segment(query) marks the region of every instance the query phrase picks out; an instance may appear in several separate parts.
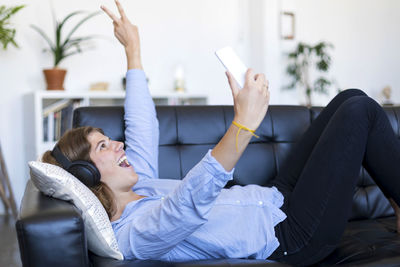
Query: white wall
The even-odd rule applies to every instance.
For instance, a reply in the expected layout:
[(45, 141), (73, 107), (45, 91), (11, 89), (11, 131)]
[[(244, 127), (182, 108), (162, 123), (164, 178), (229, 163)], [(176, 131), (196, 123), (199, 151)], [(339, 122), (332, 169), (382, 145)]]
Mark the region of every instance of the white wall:
[[(391, 85), (394, 90), (393, 101), (400, 103), (400, 76), (396, 73), (400, 66), (400, 54), (397, 50), (400, 45), (400, 36), (398, 28), (400, 17), (396, 14), (400, 8), (400, 1), (396, 0), (224, 0), (145, 0), (121, 0), (130, 19), (139, 26), (141, 35), (143, 64), (150, 81), (150, 90), (155, 93), (172, 90), (174, 69), (179, 64), (184, 66), (188, 92), (209, 94), (209, 104), (232, 104), (231, 96), (222, 67), (213, 54), (215, 50), (226, 45), (233, 46), (245, 63), (259, 72), (265, 72), (270, 81), (271, 104), (300, 104), (302, 93), (297, 91), (282, 91), (281, 87), (286, 84), (285, 70), (285, 54), (299, 41), (314, 43), (320, 40), (327, 40), (334, 44), (332, 69), (330, 73), (338, 82), (341, 87), (360, 87), (377, 99), (382, 86)], [(49, 0), (3, 0), (1, 4), (9, 5), (26, 4), (25, 8), (12, 20), (17, 29), (17, 41), (22, 49), (10, 48), (6, 51), (0, 50), (0, 77), (2, 94), (0, 100), (0, 140), (17, 201), (20, 202), (28, 175), (25, 156), (24, 133), (23, 95), (36, 90), (44, 90), (45, 85), (41, 71), (53, 63), (50, 55), (41, 53), (46, 43), (28, 26), (35, 23), (49, 33), (53, 27)], [(68, 59), (60, 65), (68, 69), (65, 86), (68, 91), (86, 91), (91, 83), (105, 80), (111, 84), (110, 90), (120, 90), (120, 81), (125, 72), (125, 60), (122, 48), (113, 36), (111, 21), (104, 15), (99, 15), (82, 27), (80, 34), (99, 34), (105, 37), (96, 41), (96, 49)], [(68, 1), (52, 0), (58, 19), (77, 9), (96, 11), (101, 3), (113, 7), (112, 0), (86, 1), (72, 0)], [(282, 10), (296, 13), (296, 38), (293, 42), (280, 39), (280, 14)], [(329, 97), (318, 97), (314, 103), (323, 105), (328, 102)]]

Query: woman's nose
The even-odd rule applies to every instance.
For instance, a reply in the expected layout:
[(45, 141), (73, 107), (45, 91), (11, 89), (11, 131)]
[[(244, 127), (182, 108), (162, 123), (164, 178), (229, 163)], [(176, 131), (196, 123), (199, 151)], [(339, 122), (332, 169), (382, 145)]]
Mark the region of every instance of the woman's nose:
[(115, 143), (115, 149), (118, 151), (122, 149), (123, 149), (124, 145), (123, 143), (118, 141), (114, 141)]

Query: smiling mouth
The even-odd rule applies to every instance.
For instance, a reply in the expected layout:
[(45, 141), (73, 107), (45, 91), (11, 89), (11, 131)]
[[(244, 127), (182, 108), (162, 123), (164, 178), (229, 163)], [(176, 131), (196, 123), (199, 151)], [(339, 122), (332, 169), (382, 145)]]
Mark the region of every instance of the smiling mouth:
[(125, 167), (123, 168), (129, 167), (131, 166), (127, 160), (127, 158), (125, 154), (124, 156), (123, 156), (119, 159), (118, 164), (120, 167)]

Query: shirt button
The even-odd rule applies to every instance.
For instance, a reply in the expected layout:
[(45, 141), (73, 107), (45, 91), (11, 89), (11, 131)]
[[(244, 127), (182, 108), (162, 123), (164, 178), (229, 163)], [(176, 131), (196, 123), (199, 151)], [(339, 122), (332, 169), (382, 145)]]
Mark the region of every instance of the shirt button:
[(261, 205), (263, 204), (263, 201), (259, 201), (258, 204)]
[(165, 197), (161, 197), (161, 198), (163, 201)]
[(236, 200), (236, 203), (239, 204), (240, 204), (241, 201), (240, 200)]

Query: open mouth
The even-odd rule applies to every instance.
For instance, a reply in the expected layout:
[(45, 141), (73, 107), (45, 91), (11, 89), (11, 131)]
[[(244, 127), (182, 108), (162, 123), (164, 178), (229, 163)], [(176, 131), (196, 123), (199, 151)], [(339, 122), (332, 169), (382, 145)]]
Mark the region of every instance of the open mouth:
[(129, 167), (130, 167), (130, 165), (128, 161), (127, 162), (127, 158), (125, 154), (124, 156), (123, 156), (119, 159), (118, 164), (120, 167), (126, 167), (124, 168)]

